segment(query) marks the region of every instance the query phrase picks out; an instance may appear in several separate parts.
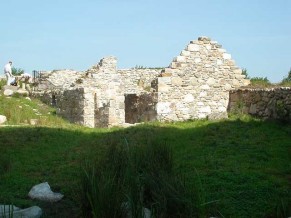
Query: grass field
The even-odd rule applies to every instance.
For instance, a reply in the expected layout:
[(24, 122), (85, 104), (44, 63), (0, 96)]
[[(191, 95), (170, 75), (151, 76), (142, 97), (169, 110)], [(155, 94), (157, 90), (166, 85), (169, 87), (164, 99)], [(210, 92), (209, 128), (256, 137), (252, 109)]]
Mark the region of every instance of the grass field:
[[(201, 188), (198, 194), (203, 195), (205, 212), (202, 217), (216, 216), (221, 217), (290, 217), (290, 198), (291, 164), (290, 160), (291, 148), (291, 125), (274, 122), (266, 122), (248, 117), (238, 118), (234, 117), (228, 120), (216, 121), (192, 121), (173, 123), (149, 123), (127, 128), (91, 129), (70, 124), (54, 115), (53, 109), (36, 101), (31, 101), (21, 98), (8, 98), (0, 96), (0, 114), (6, 115), (9, 119), (8, 124), (20, 124), (24, 126), (0, 127), (0, 204), (11, 203), (19, 207), (25, 207), (37, 205), (44, 209), (44, 217), (81, 217), (80, 187), (81, 167), (86, 160), (101, 159), (110, 145), (131, 147), (135, 146), (162, 145), (169, 147), (173, 153), (174, 172), (173, 177), (177, 173), (184, 176), (189, 183), (201, 181)], [(64, 199), (57, 203), (45, 203), (29, 199), (27, 195), (33, 185), (46, 181), (50, 184), (53, 191), (60, 192), (65, 195)], [(39, 125), (33, 126), (27, 125), (31, 117), (40, 119)]]

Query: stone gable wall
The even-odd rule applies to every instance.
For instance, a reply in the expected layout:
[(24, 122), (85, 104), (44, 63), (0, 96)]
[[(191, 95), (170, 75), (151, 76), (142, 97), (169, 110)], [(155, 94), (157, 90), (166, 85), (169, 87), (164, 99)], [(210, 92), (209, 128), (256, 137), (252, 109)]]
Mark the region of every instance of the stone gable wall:
[(241, 69), (235, 65), (235, 62), (231, 59), (231, 55), (226, 52), (216, 41), (212, 41), (206, 37), (201, 37), (197, 40), (191, 41), (189, 45), (173, 60), (168, 68), (166, 68), (162, 74), (153, 85), (158, 93), (157, 114), (159, 121), (180, 121), (189, 119), (204, 118), (208, 117), (212, 119), (227, 117), (227, 107), (229, 99), (229, 91), (242, 86), (246, 85), (250, 82), (244, 79), (245, 77), (242, 73)]
[(277, 119), (291, 122), (291, 87), (282, 87), (280, 88), (255, 89), (239, 89), (230, 91), (230, 98), (228, 108), (229, 112), (241, 113), (245, 113), (266, 119)]

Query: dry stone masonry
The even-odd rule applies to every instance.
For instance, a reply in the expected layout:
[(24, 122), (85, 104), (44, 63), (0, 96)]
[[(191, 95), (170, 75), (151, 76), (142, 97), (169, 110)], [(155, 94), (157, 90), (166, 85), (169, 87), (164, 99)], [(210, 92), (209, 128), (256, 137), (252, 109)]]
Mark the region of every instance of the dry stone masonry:
[(137, 69), (133, 68), (135, 69), (124, 69), (118, 70), (118, 72), (121, 76), (123, 78), (123, 82), (126, 94), (135, 94), (140, 95), (138, 94), (143, 93), (146, 91), (151, 91), (151, 85), (152, 81), (156, 79), (160, 74), (161, 73), (161, 69)]
[(230, 97), (228, 109), (231, 112), (247, 113), (252, 115), (266, 119), (276, 119), (284, 121), (291, 121), (291, 91), (290, 87), (283, 87), (279, 88), (257, 89), (244, 89), (232, 90), (230, 93)]
[(200, 37), (192, 42), (171, 62), (169, 67), (162, 69), (117, 69), (117, 59), (113, 56), (104, 58), (96, 65), (84, 72), (79, 72), (70, 70), (60, 71), (43, 72), (34, 93), (39, 96), (45, 101), (57, 106), (57, 113), (73, 122), (90, 127), (107, 127), (151, 120), (168, 121), (181, 121), (189, 119), (204, 118), (216, 119), (226, 117), (229, 98), (229, 91), (246, 85), (250, 82), (245, 79), (241, 69), (237, 67), (229, 54), (216, 42), (207, 37)]

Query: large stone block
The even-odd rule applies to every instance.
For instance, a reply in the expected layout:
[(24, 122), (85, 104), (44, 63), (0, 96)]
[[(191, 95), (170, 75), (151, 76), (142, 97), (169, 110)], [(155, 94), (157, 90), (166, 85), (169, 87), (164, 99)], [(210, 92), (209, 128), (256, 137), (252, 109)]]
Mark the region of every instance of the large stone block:
[(234, 87), (238, 87), (242, 85), (240, 83), (239, 80), (235, 79), (234, 79), (232, 80), (232, 84)]
[(181, 66), (177, 64), (179, 63), (173, 61), (173, 63), (172, 61), (169, 67), (173, 69), (179, 68)]
[(173, 69), (169, 68), (165, 68), (161, 73), (169, 74), (171, 75), (176, 71)]
[(186, 60), (185, 56), (177, 56), (174, 60), (177, 62), (181, 62), (182, 63), (186, 62)]
[(165, 84), (159, 84), (158, 87), (158, 92), (169, 92), (170, 88), (170, 86)]
[(183, 99), (183, 102), (185, 102), (189, 103), (194, 101), (194, 96), (191, 94), (186, 94)]
[(0, 217), (3, 218), (7, 217), (20, 218), (40, 218), (42, 215), (42, 211), (40, 207), (36, 206), (28, 207), (30, 208), (21, 209), (13, 205), (0, 205)]
[(234, 74), (240, 74), (238, 75), (242, 74), (242, 69), (238, 68), (234, 70), (233, 71)]
[(250, 84), (250, 80), (246, 79), (244, 79), (243, 82), (243, 86), (248, 86)]
[(180, 55), (183, 56), (190, 56), (191, 55), (190, 51), (184, 50), (182, 50)]
[(198, 115), (198, 119), (204, 119), (208, 116), (207, 115), (203, 113), (199, 113)]
[(2, 115), (0, 115), (0, 125), (6, 122), (7, 120), (6, 116)]
[(226, 112), (227, 108), (226, 110), (226, 107), (222, 107), (221, 105), (218, 109), (219, 112)]
[(191, 79), (190, 77), (190, 84), (194, 86), (198, 85), (199, 83), (198, 79), (196, 77), (192, 77)]
[(219, 59), (218, 58), (216, 62), (218, 66), (219, 65), (222, 65), (223, 63), (223, 61)]
[(187, 50), (190, 51), (196, 52), (200, 50), (200, 45), (194, 44), (190, 44), (187, 46)]
[(198, 41), (209, 41), (210, 43), (211, 39), (208, 37), (204, 36), (200, 36), (199, 38), (198, 36)]
[(183, 82), (182, 78), (178, 77), (172, 77), (172, 85), (179, 86), (180, 86), (184, 83)]
[(210, 106), (205, 106), (200, 108), (199, 107), (199, 112), (202, 113), (206, 113), (210, 114), (211, 113), (211, 109)]
[(225, 90), (231, 90), (232, 86), (229, 84), (225, 84), (224, 87)]
[(171, 112), (171, 108), (170, 107), (171, 103), (169, 102), (158, 102), (156, 106), (157, 110), (157, 113), (160, 114), (167, 114)]
[(203, 91), (201, 93), (200, 91), (199, 97), (206, 97), (207, 96), (207, 92)]
[(257, 112), (257, 105), (255, 104), (251, 104), (249, 111), (250, 114), (256, 114)]
[(207, 85), (211, 86), (215, 84), (216, 82), (217, 81), (213, 78), (209, 78), (206, 83), (207, 83)]
[(159, 77), (158, 80), (158, 84), (171, 84), (171, 80), (172, 81), (170, 77)]
[(205, 46), (207, 50), (211, 50), (212, 46), (211, 45), (207, 45)]
[(201, 62), (201, 58), (197, 57), (199, 58), (195, 58), (194, 61), (196, 63), (200, 63)]
[(10, 89), (6, 89), (3, 94), (6, 96), (12, 96), (14, 92), (14, 91)]
[(206, 85), (202, 85), (201, 84), (200, 89), (205, 90), (206, 90), (210, 89), (209, 85), (205, 84)]
[(231, 59), (231, 55), (227, 53), (224, 53), (223, 55), (223, 59), (227, 60)]

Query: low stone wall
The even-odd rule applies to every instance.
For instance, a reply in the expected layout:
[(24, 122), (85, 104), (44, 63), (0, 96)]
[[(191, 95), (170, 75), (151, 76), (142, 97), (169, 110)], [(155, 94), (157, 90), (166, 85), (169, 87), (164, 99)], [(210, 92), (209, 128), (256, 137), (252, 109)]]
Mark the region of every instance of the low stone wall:
[(282, 87), (280, 88), (256, 89), (245, 89), (231, 90), (229, 96), (229, 100), (228, 111), (231, 112), (246, 113), (266, 119), (278, 119), (287, 121), (291, 121), (291, 87)]
[(38, 84), (36, 87), (36, 91), (41, 91), (58, 88), (61, 89), (67, 89), (79, 83), (77, 82), (83, 77), (85, 77), (85, 73), (72, 70), (66, 70), (68, 69), (64, 70), (44, 71), (40, 72), (40, 76), (37, 80)]

